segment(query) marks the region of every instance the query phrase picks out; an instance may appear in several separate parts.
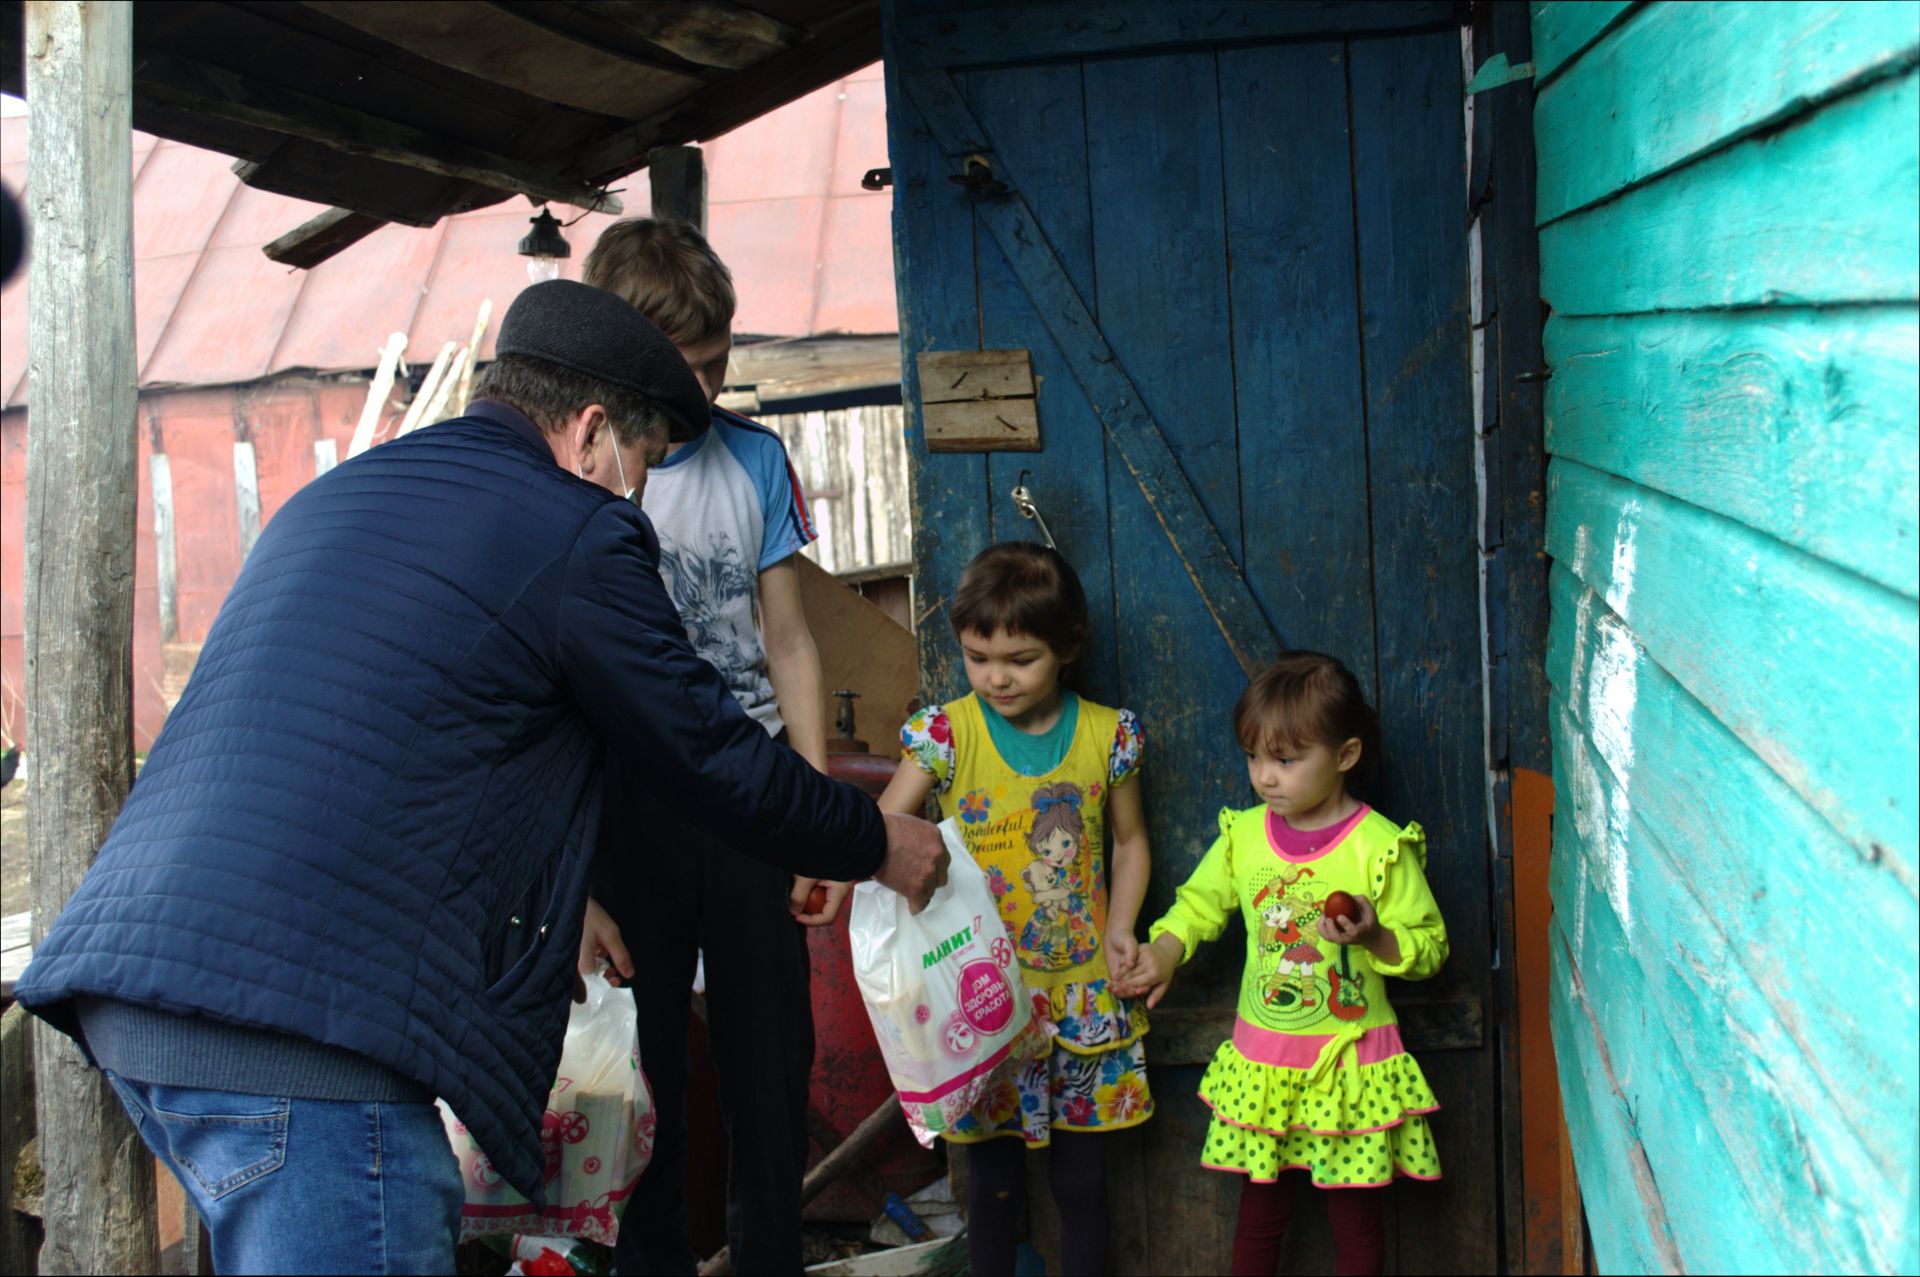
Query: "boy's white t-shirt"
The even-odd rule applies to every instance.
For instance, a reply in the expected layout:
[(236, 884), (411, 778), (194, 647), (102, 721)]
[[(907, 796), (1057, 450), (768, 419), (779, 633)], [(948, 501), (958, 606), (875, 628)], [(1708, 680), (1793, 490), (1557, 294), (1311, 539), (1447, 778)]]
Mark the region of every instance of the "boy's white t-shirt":
[(695, 649), (721, 673), (746, 713), (775, 736), (784, 728), (769, 677), (757, 610), (758, 574), (817, 538), (797, 479), (780, 438), (767, 428), (726, 410), (714, 408), (710, 431), (650, 469), (642, 503), (661, 544), (660, 572)]

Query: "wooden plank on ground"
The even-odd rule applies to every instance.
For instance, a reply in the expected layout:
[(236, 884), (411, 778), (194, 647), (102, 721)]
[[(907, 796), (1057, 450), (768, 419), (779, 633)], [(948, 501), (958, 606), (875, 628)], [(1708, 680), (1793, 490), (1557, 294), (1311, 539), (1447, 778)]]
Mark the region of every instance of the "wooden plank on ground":
[[(886, 57), (889, 155), (895, 178), (895, 276), (901, 303), (901, 363), (908, 367), (922, 350), (979, 347), (979, 307), (975, 260), (974, 210), (959, 189), (947, 182), (948, 171), (927, 128), (901, 87), (895, 54)], [(922, 694), (933, 704), (964, 694), (969, 686), (945, 609), (967, 563), (987, 545), (991, 501), (983, 454), (932, 454), (927, 450), (917, 377), (902, 386), (913, 493), (914, 603)], [(892, 51), (894, 10), (884, 10), (888, 47)]]
[(1168, 4), (1161, 0), (1106, 0), (1095, 11), (1077, 0), (1050, 0), (1040, 3), (947, 10), (902, 21), (899, 48), (906, 67), (966, 67), (1221, 45), (1445, 27), (1454, 21), (1453, 6), (1441, 0), (1329, 0), (1312, 4), (1275, 4), (1265, 0), (1219, 0), (1206, 4)]
[[(988, 470), (992, 493), (992, 540), (1045, 541), (1036, 525), (1017, 511), (1008, 495), (1024, 479), (1062, 554), (1075, 566), (1088, 599), (1091, 648), (1075, 669), (1083, 691), (1105, 704), (1120, 704), (1113, 563), (1109, 536), (1108, 445), (1101, 423), (1056, 342), (997, 243), (988, 234), (978, 243), (983, 343), (1028, 351), (1045, 401), (1046, 434), (1041, 454), (989, 457)], [(1092, 211), (1088, 204), (1085, 107), (1079, 65), (1070, 63), (967, 73), (961, 85), (971, 110), (995, 139), (997, 157), (1023, 176), (1022, 194), (1041, 223), (1064, 271), (1084, 293), (1091, 293), (1093, 280)], [(1115, 1179), (1117, 1192), (1139, 1191)]]
[(1920, 110), (1920, 73), (1909, 72), (1842, 99), (1775, 132), (1748, 139), (1616, 199), (1552, 223), (1541, 230), (1542, 294), (1557, 315), (1613, 314), (1723, 307), (1909, 302), (1920, 296), (1920, 132), (1912, 125)]
[(1376, 700), (1379, 688), (1373, 650), (1374, 596), (1367, 502), (1367, 456), (1348, 139), (1345, 46), (1335, 41), (1222, 51), (1219, 56), (1228, 252), (1231, 258), (1232, 360), (1239, 417), (1239, 480), (1247, 582), (1270, 616), (1283, 618), (1290, 645), (1340, 654)]
[[(1920, 675), (1912, 656), (1920, 642), (1920, 616), (1913, 601), (1720, 517), (1557, 457), (1549, 480), (1549, 552), (1630, 625), (1651, 656), (1835, 827), (1866, 858), (1914, 890), (1920, 830), (1914, 779), (1920, 772), (1920, 742), (1912, 714), (1891, 711), (1920, 701)], [(1861, 731), (1858, 717), (1834, 708), (1861, 705), (1891, 707), (1874, 732)]]
[[(1453, 957), (1425, 994), (1487, 1003), (1491, 996), (1490, 879), (1475, 518), (1477, 445), (1468, 364), (1470, 340), (1465, 240), (1461, 47), (1457, 32), (1351, 42), (1349, 46), (1358, 274), (1362, 337), (1383, 769), (1366, 794), (1396, 821), (1419, 821), (1429, 833), (1427, 874), (1447, 922)], [(1497, 1099), (1490, 1051), (1422, 1061), (1443, 1107), (1432, 1123), (1448, 1176), (1398, 1193), (1398, 1229), (1426, 1262), (1447, 1271), (1484, 1272), (1498, 1268)]]
[(1546, 346), (1555, 374), (1546, 391), (1552, 452), (1729, 517), (1912, 597), (1920, 594), (1920, 324), (1912, 308), (1832, 308), (1812, 310), (1551, 319)]
[(1637, 5), (1637, 0), (1531, 0), (1533, 55), (1537, 81), (1543, 85)]
[(1539, 148), (1538, 218), (1544, 224), (1809, 109), (1920, 59), (1920, 11), (1908, 0), (1874, 0), (1836, 5), (1823, 0), (1789, 0), (1761, 5), (1736, 0), (1704, 0), (1692, 3), (1658, 3), (1596, 44), (1539, 95), (1537, 113)]

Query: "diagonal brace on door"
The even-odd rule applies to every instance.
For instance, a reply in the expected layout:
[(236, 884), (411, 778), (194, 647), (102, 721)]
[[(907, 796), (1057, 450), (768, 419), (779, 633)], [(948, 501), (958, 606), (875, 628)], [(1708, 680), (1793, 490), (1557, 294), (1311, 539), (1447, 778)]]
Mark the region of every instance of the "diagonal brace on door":
[[(1277, 632), (1262, 612), (1230, 550), (1208, 515), (1162, 432), (1054, 252), (1020, 191), (1020, 182), (995, 155), (993, 169), (1013, 190), (980, 200), (975, 206), (1061, 351), (1071, 371), (1240, 665), (1251, 677), (1281, 646)], [(992, 154), (992, 144), (961, 96), (948, 70), (903, 71), (901, 80), (941, 151), (950, 158)]]

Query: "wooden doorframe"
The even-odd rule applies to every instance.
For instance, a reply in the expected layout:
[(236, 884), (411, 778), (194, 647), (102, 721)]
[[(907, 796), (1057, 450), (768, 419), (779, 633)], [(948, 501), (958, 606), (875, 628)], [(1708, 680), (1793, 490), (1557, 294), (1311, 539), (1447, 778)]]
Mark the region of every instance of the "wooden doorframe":
[[(1477, 329), (1485, 335), (1481, 411), (1486, 498), (1481, 538), (1487, 573), (1483, 620), (1487, 654), (1487, 728), (1492, 776), (1492, 876), (1498, 961), (1496, 972), (1503, 1268), (1512, 1273), (1580, 1272), (1582, 1220), (1562, 1145), (1564, 1126), (1548, 1016), (1549, 890), (1554, 795), (1545, 657), (1549, 614), (1545, 529), (1544, 352), (1535, 207), (1534, 88), (1529, 77), (1483, 92), (1474, 99), (1469, 204), (1481, 241)], [(1471, 6), (1471, 53), (1475, 68), (1502, 54), (1513, 68), (1532, 61), (1529, 6), (1476, 0)]]

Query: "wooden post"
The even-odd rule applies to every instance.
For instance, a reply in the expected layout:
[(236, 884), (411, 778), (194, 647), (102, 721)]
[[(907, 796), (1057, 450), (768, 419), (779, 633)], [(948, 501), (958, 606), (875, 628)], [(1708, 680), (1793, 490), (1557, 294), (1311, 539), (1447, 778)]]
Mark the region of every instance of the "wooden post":
[(706, 180), (702, 151), (696, 146), (676, 145), (654, 148), (647, 153), (651, 196), (651, 215), (655, 218), (675, 218), (689, 222), (705, 236), (707, 229), (707, 209)]
[[(30, 1), (25, 12), (32, 257), (29, 275), (28, 353), (30, 414), (25, 542), (26, 686), (31, 763), (28, 834), (36, 947), (89, 868), (132, 783), (132, 611), (137, 481), (130, 175), (132, 4)], [(45, 1180), (43, 1274), (157, 1272), (154, 1165), (110, 1087), (65, 1034), (34, 1033), (38, 1151)]]

